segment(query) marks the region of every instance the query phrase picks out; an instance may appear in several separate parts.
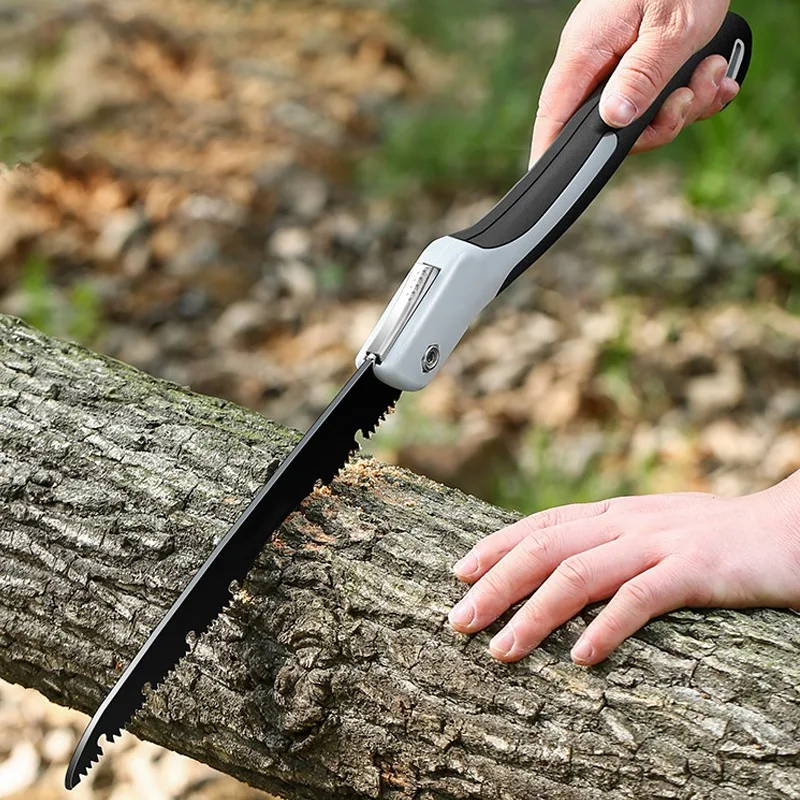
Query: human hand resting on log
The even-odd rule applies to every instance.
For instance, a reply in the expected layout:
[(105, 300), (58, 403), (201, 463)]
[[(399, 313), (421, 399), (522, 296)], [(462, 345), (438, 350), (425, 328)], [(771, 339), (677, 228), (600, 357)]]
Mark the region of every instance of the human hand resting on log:
[[(729, 0), (581, 0), (564, 28), (555, 61), (542, 89), (533, 135), (531, 164), (542, 155), (589, 94), (614, 70), (601, 101), (600, 112), (605, 122), (614, 127), (623, 127), (634, 121), (652, 104), (671, 78), (691, 55), (710, 41), (721, 25), (729, 6)], [(688, 87), (679, 88), (667, 99), (654, 121), (641, 136), (633, 152), (650, 150), (672, 141), (685, 126), (718, 113), (735, 97), (739, 89), (737, 82), (726, 77), (727, 63), (723, 56), (714, 55), (700, 63)]]
[[(593, 504), (565, 506), (536, 514), (484, 539), (454, 567), (458, 578), (476, 584), (448, 616), (455, 630), (474, 634), (493, 622), (511, 606), (536, 591), (490, 644), (491, 653), (502, 661), (515, 661), (525, 656), (549, 634), (591, 602), (612, 598), (576, 643), (571, 654), (575, 663), (595, 664), (653, 617), (683, 606), (800, 606), (800, 487), (789, 482), (746, 498), (729, 499), (695, 493), (617, 499)], [(581, 0), (565, 26), (554, 63), (544, 85), (534, 129), (531, 164), (545, 151), (588, 95), (611, 73), (599, 109), (606, 124), (622, 128), (638, 118), (652, 103), (688, 57), (709, 42), (722, 23), (730, 0)], [(738, 83), (726, 77), (727, 63), (722, 56), (711, 56), (700, 63), (688, 87), (674, 91), (633, 149), (646, 151), (671, 141), (687, 125), (718, 112), (738, 94)]]
[(740, 608), (759, 607), (800, 608), (800, 472), (775, 487), (745, 497), (727, 498), (702, 493), (683, 493), (621, 498), (594, 503), (569, 505), (534, 514), (483, 539), (453, 568), (458, 578), (475, 584), (448, 616), (452, 627), (465, 634), (480, 631), (520, 600), (535, 592), (490, 643), (490, 652), (501, 661), (516, 662), (536, 647), (547, 635), (592, 602), (612, 598), (588, 626), (570, 653), (574, 663), (595, 665), (653, 617), (684, 606)]

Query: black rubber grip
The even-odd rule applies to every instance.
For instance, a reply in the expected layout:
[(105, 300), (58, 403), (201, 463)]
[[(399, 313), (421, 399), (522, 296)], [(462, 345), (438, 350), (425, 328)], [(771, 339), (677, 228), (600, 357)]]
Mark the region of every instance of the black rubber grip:
[(752, 32), (746, 21), (737, 14), (729, 12), (720, 30), (708, 45), (689, 59), (669, 83), (650, 108), (637, 120), (626, 128), (615, 129), (603, 122), (599, 112), (599, 102), (605, 84), (598, 87), (570, 120), (552, 145), (531, 169), (485, 217), (468, 229), (455, 233), (454, 237), (485, 249), (493, 249), (512, 242), (529, 231), (556, 202), (606, 134), (614, 131), (619, 139), (614, 153), (557, 224), (516, 264), (512, 265), (501, 292), (549, 249), (583, 212), (619, 167), (645, 129), (654, 119), (667, 97), (678, 88), (688, 85), (697, 66), (706, 57), (717, 54), (731, 60), (738, 41), (745, 45), (736, 79), (741, 86), (749, 68), (752, 46)]

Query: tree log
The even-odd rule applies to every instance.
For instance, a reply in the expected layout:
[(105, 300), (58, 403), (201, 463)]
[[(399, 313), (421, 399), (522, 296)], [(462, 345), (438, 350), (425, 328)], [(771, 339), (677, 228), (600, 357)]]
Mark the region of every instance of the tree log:
[[(281, 528), (227, 608), (130, 724), (132, 732), (288, 798), (416, 798), (428, 800), (505, 799), (688, 798), (800, 798), (800, 615), (790, 611), (681, 610), (653, 621), (597, 668), (572, 665), (567, 653), (598, 604), (551, 635), (531, 656), (515, 666), (496, 663), (486, 651), (492, 630), (469, 639), (450, 631), (444, 616), (463, 591), (449, 568), (478, 538), (513, 520), (515, 515), (364, 455), (353, 460), (330, 487), (318, 489)], [(37, 689), (53, 701), (91, 713), (218, 539), (298, 439), (298, 435), (230, 403), (198, 395), (71, 344), (51, 340), (16, 320), (0, 316), (0, 677)]]

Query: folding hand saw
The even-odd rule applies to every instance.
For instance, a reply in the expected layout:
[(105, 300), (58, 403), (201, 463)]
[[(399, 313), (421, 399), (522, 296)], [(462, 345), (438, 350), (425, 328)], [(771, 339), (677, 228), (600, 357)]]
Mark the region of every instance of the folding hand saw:
[(82, 736), (69, 764), (65, 785), (71, 790), (101, 755), (100, 736), (112, 741), (144, 703), (144, 685), (156, 688), (188, 650), (187, 636), (202, 634), (230, 600), (230, 583), (243, 580), (266, 541), (320, 481), (328, 484), (358, 447), (355, 437), (360, 430), (367, 438), (404, 391), (420, 390), (432, 380), (480, 310), (524, 272), (571, 226), (612, 176), (672, 91), (687, 85), (700, 61), (717, 53), (729, 60), (728, 75), (741, 83), (749, 67), (753, 35), (742, 17), (729, 13), (713, 41), (687, 61), (644, 115), (625, 129), (612, 129), (602, 121), (598, 108), (603, 85), (578, 110), (546, 153), (486, 216), (470, 228), (435, 241), (425, 249), (386, 308), (357, 358), (356, 372), (248, 506), (159, 623), (96, 712)]

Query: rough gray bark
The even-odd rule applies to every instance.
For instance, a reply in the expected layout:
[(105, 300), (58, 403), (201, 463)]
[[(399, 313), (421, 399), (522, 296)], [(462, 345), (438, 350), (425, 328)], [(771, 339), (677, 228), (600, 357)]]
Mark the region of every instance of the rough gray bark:
[[(595, 608), (551, 636), (520, 665), (502, 666), (487, 656), (488, 632), (470, 640), (450, 632), (444, 614), (462, 592), (448, 567), (472, 542), (513, 518), (511, 514), (401, 470), (362, 457), (350, 465), (330, 488), (315, 492), (281, 529), (232, 603), (131, 725), (132, 731), (288, 798), (483, 798), (720, 798), (800, 798), (800, 615), (775, 610), (676, 612), (654, 621), (597, 668), (571, 665), (567, 652)], [(39, 690), (53, 700), (91, 713), (208, 551), (296, 440), (296, 435), (232, 404), (200, 396), (79, 348), (48, 339), (14, 319), (0, 319), (0, 676)]]

